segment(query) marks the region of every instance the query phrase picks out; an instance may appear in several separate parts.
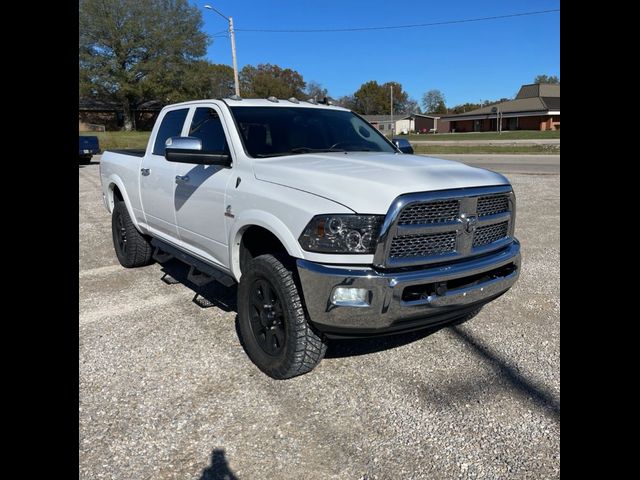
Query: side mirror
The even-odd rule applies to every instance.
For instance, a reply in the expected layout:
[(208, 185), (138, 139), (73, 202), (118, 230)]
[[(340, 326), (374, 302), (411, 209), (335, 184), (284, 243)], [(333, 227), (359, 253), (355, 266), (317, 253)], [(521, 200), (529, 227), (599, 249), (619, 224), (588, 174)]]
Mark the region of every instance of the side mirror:
[(194, 137), (171, 137), (166, 140), (165, 147), (165, 157), (168, 161), (182, 163), (212, 165), (230, 166), (231, 159), (229, 154), (222, 152), (203, 152), (201, 139)]
[(392, 140), (395, 146), (401, 151), (406, 154), (414, 154), (414, 150), (413, 148), (407, 139), (400, 138), (396, 138)]

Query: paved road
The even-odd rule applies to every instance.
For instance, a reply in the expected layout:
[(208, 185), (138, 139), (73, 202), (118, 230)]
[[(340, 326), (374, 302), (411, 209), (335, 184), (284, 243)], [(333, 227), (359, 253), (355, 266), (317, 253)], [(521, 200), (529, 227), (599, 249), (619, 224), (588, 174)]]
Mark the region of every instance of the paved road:
[[(516, 155), (494, 154), (433, 154), (431, 155), (421, 155), (455, 160), (472, 165), (497, 171), (501, 173), (548, 174), (560, 174), (560, 155), (524, 155), (520, 154)], [(100, 161), (101, 155), (93, 156), (94, 165)]]
[(483, 146), (510, 146), (551, 145), (560, 145), (560, 139), (501, 139), (497, 140), (410, 140), (411, 144), (418, 145), (432, 145)]
[(494, 154), (432, 154), (422, 156), (429, 156), (460, 161), (467, 164), (505, 173), (544, 174), (560, 174), (560, 155), (516, 155)]
[[(559, 479), (559, 176), (509, 174), (518, 196), (517, 234), (523, 245), (523, 270), (519, 282), (505, 295), (485, 307), (477, 317), (464, 324), (439, 330), (373, 340), (333, 342), (324, 361), (312, 373), (287, 381), (275, 381), (263, 375), (247, 358), (235, 334), (235, 290), (214, 286), (204, 290), (186, 282), (186, 268), (170, 264), (125, 270), (118, 265), (111, 244), (110, 219), (101, 202), (97, 165), (79, 167), (80, 288), (79, 363), (80, 368), (79, 479), (116, 479), (333, 479), (343, 480), (484, 478)], [(197, 290), (217, 306), (202, 308), (192, 301)], [(169, 286), (159, 279), (166, 270), (184, 283)]]

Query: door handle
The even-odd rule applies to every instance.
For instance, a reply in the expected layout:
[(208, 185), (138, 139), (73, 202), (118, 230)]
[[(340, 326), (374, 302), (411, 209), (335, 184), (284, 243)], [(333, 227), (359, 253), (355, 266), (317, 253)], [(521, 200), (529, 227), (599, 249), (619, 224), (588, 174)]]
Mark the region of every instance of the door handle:
[(150, 173), (150, 169), (148, 168), (141, 168), (141, 175), (144, 176), (148, 176)]
[(181, 184), (186, 183), (189, 181), (189, 176), (187, 175), (182, 176), (180, 175), (176, 175), (175, 177), (175, 181), (177, 184)]

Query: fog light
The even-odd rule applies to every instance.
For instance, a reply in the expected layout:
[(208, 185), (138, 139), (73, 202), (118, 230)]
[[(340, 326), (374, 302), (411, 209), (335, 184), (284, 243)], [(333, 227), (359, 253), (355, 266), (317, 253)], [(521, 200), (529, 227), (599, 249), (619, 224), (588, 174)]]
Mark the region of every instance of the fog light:
[(332, 293), (331, 299), (331, 303), (338, 306), (346, 306), (365, 307), (369, 306), (369, 290), (360, 288), (339, 287), (335, 287)]

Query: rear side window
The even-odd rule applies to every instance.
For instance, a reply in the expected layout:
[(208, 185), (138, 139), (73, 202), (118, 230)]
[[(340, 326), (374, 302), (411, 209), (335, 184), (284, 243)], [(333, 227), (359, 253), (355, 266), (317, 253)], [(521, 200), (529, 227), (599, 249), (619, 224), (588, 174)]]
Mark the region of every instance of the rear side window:
[(224, 132), (219, 115), (213, 108), (197, 108), (194, 113), (193, 119), (189, 131), (189, 136), (193, 137), (200, 138), (202, 142), (202, 150), (206, 153), (228, 153), (226, 138)]
[(165, 142), (170, 137), (180, 136), (188, 111), (188, 109), (181, 109), (179, 110), (172, 110), (165, 115), (158, 130), (154, 145), (153, 154), (164, 156), (165, 154)]

